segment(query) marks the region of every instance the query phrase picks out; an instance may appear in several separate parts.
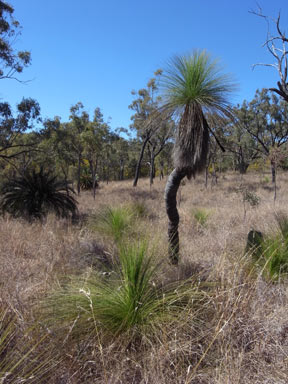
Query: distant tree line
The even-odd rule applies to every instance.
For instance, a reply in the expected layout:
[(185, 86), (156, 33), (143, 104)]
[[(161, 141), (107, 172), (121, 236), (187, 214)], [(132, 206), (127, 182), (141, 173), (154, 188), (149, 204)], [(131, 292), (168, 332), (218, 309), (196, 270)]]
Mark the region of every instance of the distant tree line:
[[(82, 190), (91, 189), (95, 198), (97, 186), (101, 183), (116, 180), (133, 179), (133, 186), (137, 185), (139, 177), (149, 177), (151, 186), (156, 176), (161, 178), (173, 169), (172, 153), (176, 129), (179, 122), (168, 108), (162, 108), (166, 101), (161, 99), (159, 85), (163, 80), (162, 70), (157, 70), (144, 88), (132, 92), (133, 99), (129, 107), (132, 113), (130, 126), (112, 130), (109, 122), (105, 121), (100, 108), (96, 107), (93, 116), (90, 116), (81, 102), (70, 107), (70, 120), (65, 122), (58, 116), (42, 121), (40, 114), (40, 107), (37, 101), (27, 97), (19, 102), (14, 114), (9, 103), (4, 101), (0, 103), (0, 183), (7, 178), (14, 178), (29, 170), (45, 168), (66, 181), (72, 181), (78, 193)], [(271, 168), (272, 181), (275, 182), (277, 167), (287, 168), (288, 112), (288, 105), (283, 96), (272, 87), (271, 90), (257, 90), (253, 100), (244, 102), (230, 111), (234, 118), (226, 121), (224, 115), (220, 124), (212, 112), (205, 115), (209, 128), (210, 144), (206, 162), (206, 180), (220, 171), (231, 170), (245, 173), (250, 166)], [(13, 42), (21, 31), (20, 25), (13, 17), (14, 8), (5, 2), (0, 0), (0, 79), (13, 79), (18, 81), (23, 69), (30, 64), (31, 59), (29, 51), (18, 51), (13, 48)], [(286, 44), (286, 38), (279, 27), (280, 15), (276, 22), (279, 39)], [(283, 64), (282, 72), (287, 73), (286, 49)], [(273, 52), (274, 42), (278, 41), (276, 35), (269, 50)]]

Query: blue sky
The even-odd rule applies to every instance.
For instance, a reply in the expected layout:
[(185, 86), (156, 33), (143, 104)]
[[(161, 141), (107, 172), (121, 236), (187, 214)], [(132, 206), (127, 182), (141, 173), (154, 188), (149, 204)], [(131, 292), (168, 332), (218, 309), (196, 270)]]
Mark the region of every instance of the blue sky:
[[(231, 101), (237, 103), (252, 99), (257, 88), (270, 87), (275, 85), (278, 78), (276, 70), (266, 67), (258, 67), (252, 71), (252, 64), (260, 62), (272, 63), (273, 59), (262, 46), (267, 34), (267, 26), (264, 20), (249, 13), (250, 9), (257, 9), (256, 0), (148, 0), (144, 1), (134, 0), (61, 0), (9, 0), (15, 10), (15, 17), (23, 27), (22, 35), (16, 43), (17, 48), (30, 50), (32, 54), (32, 65), (23, 72), (21, 80), (34, 79), (26, 84), (20, 84), (14, 81), (1, 80), (0, 97), (14, 106), (24, 97), (32, 97), (39, 101), (43, 118), (51, 118), (57, 115), (64, 121), (68, 120), (70, 106), (81, 101), (92, 116), (95, 107), (100, 107), (106, 120), (111, 119), (112, 128), (129, 127), (131, 112), (128, 107), (132, 100), (131, 90), (143, 88), (156, 70), (165, 66), (165, 62), (173, 55), (187, 53), (196, 49), (205, 49), (220, 60), (227, 72), (232, 74), (239, 85), (239, 90)], [(275, 18), (281, 9), (281, 26), (288, 26), (288, 7), (287, 0), (258, 0), (264, 13)]]

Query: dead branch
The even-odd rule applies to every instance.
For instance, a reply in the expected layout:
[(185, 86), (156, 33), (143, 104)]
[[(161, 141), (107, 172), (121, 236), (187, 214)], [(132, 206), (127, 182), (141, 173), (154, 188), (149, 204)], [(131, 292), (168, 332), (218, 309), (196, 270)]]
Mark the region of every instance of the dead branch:
[[(279, 75), (280, 79), (277, 83), (278, 89), (274, 87), (268, 89), (276, 93), (280, 96), (288, 103), (288, 85), (287, 81), (288, 69), (288, 62), (287, 58), (288, 52), (287, 47), (288, 39), (283, 31), (280, 26), (281, 13), (279, 12), (277, 19), (268, 16), (263, 14), (262, 8), (258, 5), (258, 11), (250, 10), (250, 13), (260, 17), (264, 18), (267, 23), (267, 36), (266, 40), (263, 45), (267, 48), (268, 52), (276, 59), (276, 63), (259, 63), (251, 65), (253, 70), (257, 66), (265, 66), (272, 67), (276, 69)], [(271, 22), (275, 25), (277, 34), (273, 35), (270, 32), (270, 26)], [(278, 46), (280, 42), (281, 46)]]

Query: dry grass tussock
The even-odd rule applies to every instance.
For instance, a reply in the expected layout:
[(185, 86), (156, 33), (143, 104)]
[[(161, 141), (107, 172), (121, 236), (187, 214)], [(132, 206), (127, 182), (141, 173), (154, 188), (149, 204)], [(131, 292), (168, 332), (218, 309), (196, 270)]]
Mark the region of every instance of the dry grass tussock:
[[(31, 342), (30, 332), (36, 333), (36, 339), (45, 337), (45, 346), (36, 343), (33, 353), (41, 357), (46, 348), (53, 354), (53, 373), (47, 371), (47, 360), (45, 364), (45, 371), (38, 381), (30, 375), (14, 377), (4, 374), (0, 364), (0, 382), (7, 383), (26, 382), (42, 382), (54, 384), (103, 383), (167, 384), (171, 383), (200, 384), (283, 384), (288, 382), (288, 286), (285, 274), (272, 281), (266, 278), (263, 264), (257, 266), (252, 260), (252, 256), (244, 253), (247, 235), (252, 228), (268, 234), (278, 231), (274, 213), (280, 211), (288, 215), (288, 179), (286, 174), (279, 175), (276, 204), (273, 200), (274, 192), (263, 183), (260, 175), (248, 174), (241, 178), (234, 173), (219, 177), (217, 186), (205, 188), (203, 175), (182, 185), (178, 198), (180, 225), (181, 259), (178, 267), (168, 265), (166, 233), (167, 221), (163, 196), (166, 181), (157, 180), (150, 190), (149, 180), (140, 180), (138, 188), (133, 188), (130, 181), (101, 184), (94, 201), (91, 193), (85, 191), (79, 198), (80, 221), (76, 224), (50, 215), (44, 223), (30, 223), (5, 217), (0, 218), (0, 313), (12, 313)], [(100, 300), (99, 286), (107, 290), (111, 280), (120, 293), (124, 283), (114, 278), (120, 245), (141, 242), (144, 237), (156, 271), (147, 283), (153, 299), (157, 299), (157, 307), (152, 303), (152, 309), (157, 312), (157, 324), (150, 322), (148, 311), (140, 324), (136, 323), (124, 331), (110, 332), (105, 320), (98, 319), (96, 310), (103, 309), (92, 295)], [(99, 231), (91, 222), (106, 207), (127, 207), (138, 212), (127, 224), (116, 240), (110, 232)], [(60, 291), (58, 306), (68, 301), (66, 323), (61, 323), (62, 317), (47, 320), (47, 298)], [(243, 187), (260, 198), (258, 206), (243, 203)], [(17, 345), (17, 336), (1, 350), (1, 322), (0, 318), (0, 359)], [(89, 287), (89, 280), (94, 276), (104, 280)], [(82, 295), (80, 306), (77, 296)], [(149, 305), (152, 301), (144, 295)], [(69, 291), (72, 282), (74, 291)]]

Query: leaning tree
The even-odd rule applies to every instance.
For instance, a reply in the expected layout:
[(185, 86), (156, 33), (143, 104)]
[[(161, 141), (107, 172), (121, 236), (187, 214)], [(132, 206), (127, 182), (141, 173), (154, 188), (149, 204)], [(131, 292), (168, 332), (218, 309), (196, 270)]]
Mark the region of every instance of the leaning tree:
[(235, 88), (230, 76), (223, 74), (217, 60), (212, 60), (209, 54), (205, 51), (194, 51), (191, 55), (181, 56), (176, 56), (169, 61), (166, 69), (163, 73), (161, 85), (164, 102), (162, 108), (177, 120), (177, 126), (174, 150), (174, 169), (168, 179), (165, 191), (165, 199), (168, 218), (169, 257), (172, 264), (178, 264), (179, 254), (179, 237), (178, 230), (179, 218), (176, 197), (181, 180), (186, 177), (190, 178), (205, 169), (209, 144), (209, 137), (212, 132), (207, 121), (207, 114), (220, 121), (225, 117), (233, 117), (228, 100), (228, 96)]

